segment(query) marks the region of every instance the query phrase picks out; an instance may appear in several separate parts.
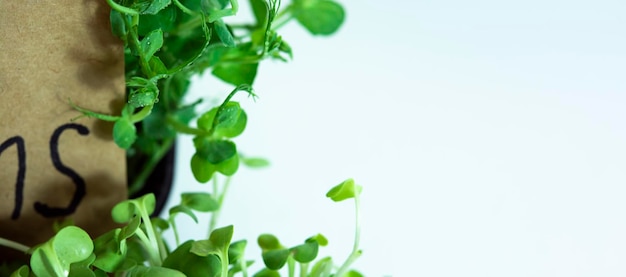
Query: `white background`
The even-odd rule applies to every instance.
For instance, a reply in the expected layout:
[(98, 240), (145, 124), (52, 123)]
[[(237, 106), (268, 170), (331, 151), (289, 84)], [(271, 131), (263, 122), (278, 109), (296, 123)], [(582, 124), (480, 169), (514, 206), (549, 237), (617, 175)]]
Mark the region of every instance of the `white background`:
[[(312, 37), (294, 21), (280, 30), (294, 50), (294, 60), (288, 63), (268, 62), (261, 65), (255, 87), (260, 97), (256, 103), (241, 96), (237, 98), (249, 114), (248, 129), (236, 142), (244, 154), (267, 157), (273, 165), (265, 170), (240, 169), (227, 197), (220, 225), (235, 224), (235, 239), (249, 239), (248, 258), (261, 262), (255, 236), (268, 231), (279, 236), (285, 245), (296, 245), (317, 232), (327, 235), (331, 244), (320, 252), (342, 262), (352, 246), (353, 203), (333, 203), (324, 196), (327, 190), (350, 176), (363, 186), (362, 248), (365, 254), (353, 266), (369, 276), (626, 276), (626, 95), (626, 2), (620, 0), (552, 1), (374, 1), (342, 0), (348, 18), (338, 34), (330, 38)], [(193, 151), (190, 137), (181, 137), (174, 192), (209, 190), (210, 186), (197, 184), (190, 173), (189, 160)], [(208, 75), (195, 80), (192, 95), (216, 97), (231, 89)], [(183, 237), (204, 238), (206, 221), (197, 226), (184, 219)], [(242, 3), (242, 17), (250, 14)], [(170, 206), (179, 200), (173, 196)]]

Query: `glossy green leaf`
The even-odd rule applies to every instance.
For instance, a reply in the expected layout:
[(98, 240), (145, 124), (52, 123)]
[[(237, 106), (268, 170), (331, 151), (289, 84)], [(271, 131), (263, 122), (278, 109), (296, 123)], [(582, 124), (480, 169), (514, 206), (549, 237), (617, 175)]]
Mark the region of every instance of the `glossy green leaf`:
[(158, 90), (156, 86), (148, 86), (137, 90), (133, 90), (129, 97), (128, 103), (135, 108), (144, 107), (149, 105), (153, 105), (158, 99)]
[(113, 129), (113, 138), (115, 143), (121, 148), (126, 149), (130, 148), (137, 138), (137, 131), (135, 125), (127, 118), (121, 118), (115, 122)]
[(325, 195), (333, 200), (333, 201), (338, 202), (355, 197), (355, 195), (360, 194), (362, 190), (362, 186), (356, 185), (353, 179), (348, 179), (333, 188)]
[(305, 243), (291, 248), (290, 249), (292, 252), (295, 260), (301, 263), (308, 263), (314, 260), (317, 256), (319, 248), (319, 244), (314, 240), (308, 240)]
[(231, 241), (234, 229), (232, 225), (224, 227), (215, 229), (211, 233), (208, 240), (197, 241), (193, 243), (190, 251), (195, 254), (201, 256), (206, 256), (210, 254), (227, 255), (229, 246)]
[(181, 205), (183, 205), (197, 211), (204, 212), (216, 211), (219, 208), (219, 204), (215, 198), (211, 194), (207, 193), (181, 193)]
[(231, 128), (236, 125), (241, 114), (243, 110), (241, 108), (239, 102), (229, 101), (218, 110), (216, 121), (216, 127), (223, 128)]
[(203, 256), (199, 256), (191, 252), (190, 252), (192, 245), (195, 242), (190, 240), (182, 244), (171, 253), (168, 256), (163, 263), (164, 267), (175, 269), (184, 273), (188, 277), (219, 277), (221, 272), (221, 263), (218, 257), (214, 255)]
[(218, 108), (219, 107), (216, 107), (204, 113), (198, 118), (197, 123), (198, 128), (202, 129), (207, 131), (212, 129), (213, 127), (215, 115), (217, 114)]
[(318, 234), (314, 236), (307, 239), (306, 241), (315, 241), (321, 246), (327, 246), (328, 244), (328, 239), (324, 236), (322, 234)]
[(226, 112), (231, 113), (228, 115), (224, 115), (224, 111), (218, 115), (218, 121), (216, 126), (215, 133), (218, 136), (233, 138), (242, 134), (245, 129), (247, 122), (247, 115), (243, 109), (231, 107), (226, 107), (229, 108)]
[(230, 31), (226, 25), (222, 20), (216, 20), (213, 25), (215, 32), (220, 40), (225, 46), (230, 47), (236, 47), (235, 42), (233, 37)]
[(258, 236), (257, 242), (261, 249), (265, 251), (268, 250), (281, 249), (282, 247), (277, 237), (271, 234), (262, 234)]
[(208, 182), (216, 171), (216, 166), (207, 160), (202, 158), (196, 153), (192, 156), (191, 161), (191, 169), (193, 174), (195, 178), (198, 182), (204, 183)]
[(96, 275), (91, 268), (90, 269), (92, 263), (94, 262), (96, 258), (95, 254), (92, 253), (88, 258), (84, 260), (79, 262), (73, 263), (70, 266), (70, 270), (69, 277), (96, 277)]
[(237, 63), (233, 62), (231, 63), (221, 63), (215, 66), (212, 72), (215, 76), (226, 82), (234, 85), (249, 84), (253, 84), (256, 77), (258, 67), (258, 63)]
[(337, 31), (342, 24), (345, 18), (345, 12), (342, 6), (336, 2), (328, 0), (317, 0), (315, 1), (302, 1), (306, 3), (297, 6), (296, 11), (294, 13), (296, 20), (306, 28), (312, 35), (330, 35)]
[(226, 176), (230, 176), (234, 175), (237, 171), (239, 167), (240, 162), (239, 161), (239, 155), (235, 155), (230, 158), (216, 165), (216, 170)]
[(38, 276), (66, 276), (69, 274), (70, 266), (73, 263), (82, 261), (90, 257), (94, 249), (93, 242), (87, 233), (83, 230), (75, 226), (68, 226), (59, 231), (55, 236), (45, 243), (37, 247), (33, 253), (30, 262), (33, 273)]
[(163, 33), (161, 29), (156, 29), (148, 34), (142, 39), (141, 44), (141, 48), (144, 54), (146, 60), (150, 60), (155, 53), (163, 46)]
[(247, 240), (240, 240), (230, 244), (228, 251), (229, 263), (232, 264), (238, 263), (240, 260), (244, 258), (245, 249), (247, 244)]
[(276, 249), (272, 250), (264, 251), (262, 254), (263, 261), (267, 268), (274, 270), (278, 270), (280, 269), (285, 265), (290, 254), (290, 250), (288, 249)]
[(220, 140), (201, 137), (195, 137), (194, 140), (194, 144), (196, 148), (196, 154), (201, 158), (211, 163), (216, 165), (229, 159), (237, 154), (236, 145), (232, 141), (226, 140)]
[(281, 276), (279, 272), (275, 270), (267, 269), (269, 268), (265, 268), (261, 270), (253, 275), (253, 277), (279, 277)]
[(150, 215), (154, 211), (156, 203), (155, 197), (153, 193), (149, 193), (142, 196), (136, 199), (131, 199), (123, 201), (115, 205), (111, 212), (113, 220), (118, 223), (124, 223), (128, 222), (133, 219), (135, 215)]

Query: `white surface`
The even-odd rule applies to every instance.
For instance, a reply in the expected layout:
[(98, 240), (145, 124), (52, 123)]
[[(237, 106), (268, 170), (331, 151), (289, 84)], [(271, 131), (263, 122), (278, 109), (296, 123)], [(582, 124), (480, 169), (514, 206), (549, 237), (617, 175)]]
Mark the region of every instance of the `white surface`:
[[(343, 259), (352, 246), (353, 204), (332, 202), (323, 196), (330, 187), (351, 176), (363, 187), (363, 256), (354, 266), (368, 276), (626, 276), (626, 125), (625, 120), (626, 1), (398, 1), (394, 2), (343, 0), (348, 13), (344, 28), (332, 38), (313, 38), (293, 22), (280, 32), (295, 50), (295, 59), (287, 64), (272, 62), (262, 64), (255, 88), (261, 97), (256, 103), (239, 97), (250, 118), (247, 132), (236, 140), (242, 152), (269, 158), (273, 166), (262, 171), (241, 170), (235, 178), (219, 225), (235, 224), (235, 239), (249, 239), (248, 257), (261, 262), (255, 239), (262, 232), (276, 233), (286, 245), (294, 245), (318, 231), (328, 236), (331, 244), (320, 253)], [(210, 188), (195, 183), (188, 166), (192, 150), (189, 136), (180, 139), (175, 191), (196, 191)], [(194, 83), (194, 94), (215, 95), (231, 89), (207, 76)], [(186, 227), (182, 235), (199, 238), (205, 235), (204, 224)]]

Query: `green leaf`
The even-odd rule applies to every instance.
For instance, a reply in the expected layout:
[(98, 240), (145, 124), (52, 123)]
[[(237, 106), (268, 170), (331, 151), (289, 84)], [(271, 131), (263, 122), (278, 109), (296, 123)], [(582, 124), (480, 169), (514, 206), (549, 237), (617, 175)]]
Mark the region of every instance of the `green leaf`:
[(269, 161), (266, 159), (258, 157), (240, 157), (240, 161), (246, 166), (247, 166), (251, 168), (261, 168), (266, 167), (270, 165)]
[(218, 107), (215, 107), (200, 116), (197, 121), (197, 124), (198, 128), (208, 131), (212, 129), (213, 127), (214, 119), (216, 114), (218, 110)]
[(196, 154), (201, 158), (211, 163), (216, 165), (229, 159), (237, 154), (236, 145), (232, 141), (226, 140), (222, 140), (212, 139), (204, 137), (194, 137), (194, 142), (196, 150)]
[(170, 208), (169, 212), (170, 216), (174, 216), (179, 213), (182, 213), (187, 215), (193, 219), (195, 223), (198, 223), (198, 219), (193, 210), (188, 207), (182, 205), (178, 205), (171, 208)]
[(290, 250), (288, 249), (274, 249), (276, 250), (272, 250), (264, 251), (262, 254), (263, 261), (267, 268), (274, 270), (278, 270), (280, 269), (285, 265), (290, 254)]
[(125, 41), (128, 30), (126, 29), (126, 25), (124, 21), (124, 15), (115, 10), (111, 10), (110, 17), (111, 28), (112, 32), (115, 36), (120, 38)]
[(284, 247), (280, 244), (280, 243), (277, 237), (271, 234), (262, 234), (258, 237), (257, 242), (261, 249), (265, 251), (268, 250), (280, 249)]
[(328, 241), (326, 237), (321, 234), (318, 234), (314, 236), (307, 239), (306, 241), (315, 241), (321, 246), (326, 246), (328, 245)]
[(192, 156), (191, 161), (191, 169), (193, 174), (195, 178), (198, 182), (204, 183), (208, 182), (216, 171), (216, 166), (207, 160), (202, 158), (196, 153)]
[(240, 108), (239, 104), (235, 102), (229, 102), (219, 113), (217, 116), (217, 123), (215, 127), (215, 135), (220, 136), (231, 138), (238, 136), (244, 132), (247, 122), (247, 116), (244, 110)]
[(133, 90), (130, 94), (129, 98), (128, 103), (135, 108), (137, 108), (152, 105), (158, 101), (158, 88), (155, 86), (147, 86), (137, 90)]
[(239, 262), (240, 260), (244, 258), (245, 248), (247, 244), (247, 240), (240, 240), (230, 244), (228, 251), (229, 263), (231, 264), (235, 264)]
[(140, 11), (140, 13), (145, 14), (156, 14), (171, 4), (171, 0), (151, 0), (149, 6), (145, 9), (142, 11)]
[(269, 268), (265, 268), (261, 270), (253, 275), (253, 277), (279, 277), (281, 276), (279, 272), (275, 270), (267, 269)]
[(351, 270), (347, 272), (346, 275), (343, 276), (347, 277), (364, 277), (364, 275), (359, 272), (354, 270)]
[(333, 262), (331, 257), (325, 257), (325, 258), (318, 260), (313, 266), (309, 275), (311, 277), (316, 277), (329, 276), (331, 271), (333, 267)]
[(362, 186), (356, 185), (353, 179), (348, 179), (333, 188), (325, 195), (333, 200), (333, 201), (338, 202), (348, 199), (353, 198), (362, 191)]
[(66, 276), (69, 274), (70, 266), (73, 263), (82, 261), (90, 257), (94, 249), (93, 242), (87, 233), (83, 230), (74, 226), (67, 226), (58, 232), (55, 236), (45, 243), (36, 248), (31, 257), (30, 264), (34, 274), (38, 276)]
[(330, 35), (337, 31), (342, 24), (345, 18), (345, 12), (342, 6), (334, 1), (326, 0), (318, 0), (316, 1), (307, 1), (301, 5), (295, 5), (296, 9), (294, 13), (296, 20), (306, 28), (312, 35)]
[(156, 200), (154, 194), (150, 193), (142, 196), (136, 199), (131, 199), (123, 201), (115, 205), (111, 212), (113, 220), (118, 223), (123, 223), (128, 222), (133, 219), (136, 214), (140, 216), (145, 215), (151, 215), (155, 208)]
[(264, 29), (267, 24), (269, 13), (269, 7), (266, 1), (267, 0), (250, 0), (251, 7), (257, 23), (257, 28), (262, 28)]
[(121, 148), (126, 149), (130, 148), (137, 138), (137, 131), (135, 125), (127, 118), (124, 117), (117, 120), (114, 125), (113, 130), (113, 138), (115, 143)]
[(294, 247), (290, 248), (294, 256), (293, 256), (295, 260), (301, 263), (308, 263), (314, 260), (317, 256), (319, 248), (319, 244), (314, 240), (307, 240), (305, 243)]
[(213, 26), (216, 33), (218, 37), (223, 44), (228, 47), (235, 47), (236, 45), (233, 37), (230, 31), (222, 19), (215, 21)]
[(178, 8), (174, 5), (170, 5), (156, 14), (141, 14), (139, 18), (140, 23), (137, 27), (137, 31), (139, 36), (144, 36), (150, 32), (157, 29), (161, 29), (165, 33), (172, 31), (177, 24), (177, 18)]
[(163, 33), (161, 29), (156, 29), (144, 37), (141, 42), (141, 48), (146, 60), (150, 60), (155, 53), (163, 46)]
[(234, 229), (232, 225), (229, 226), (218, 228), (212, 231), (208, 240), (194, 242), (190, 251), (195, 254), (201, 256), (205, 256), (211, 254), (216, 254), (220, 255), (225, 254), (227, 255), (229, 246), (231, 241)]
[(181, 271), (188, 277), (219, 277), (221, 273), (221, 263), (219, 259), (216, 255), (200, 256), (190, 252), (192, 246), (194, 242), (190, 240), (182, 244), (171, 253), (168, 256), (163, 263), (164, 267), (175, 269)]
[(231, 84), (235, 85), (248, 84), (253, 84), (254, 80), (256, 76), (258, 67), (258, 63), (240, 63), (230, 62), (228, 63), (220, 63), (215, 66), (212, 72), (212, 74), (224, 81)]
[(155, 74), (165, 74), (169, 73), (167, 68), (158, 56), (153, 56), (149, 61), (149, 65)]
[(215, 198), (213, 198), (211, 194), (207, 193), (182, 193), (181, 195), (182, 201), (181, 199), (181, 204), (194, 210), (202, 212), (206, 212), (215, 211), (219, 209), (219, 204)]
[(29, 277), (30, 275), (30, 268), (26, 265), (24, 265), (22, 266), (11, 274), (10, 277)]
[(235, 155), (230, 158), (216, 165), (216, 170), (226, 176), (230, 176), (234, 175), (237, 171), (239, 167), (239, 159), (238, 155)]

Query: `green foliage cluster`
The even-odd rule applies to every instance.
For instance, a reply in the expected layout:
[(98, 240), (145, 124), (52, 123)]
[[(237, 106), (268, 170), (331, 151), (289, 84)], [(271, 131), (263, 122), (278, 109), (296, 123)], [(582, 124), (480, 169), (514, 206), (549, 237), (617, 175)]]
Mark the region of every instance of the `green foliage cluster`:
[[(192, 135), (196, 151), (189, 162), (194, 176), (201, 183), (212, 181), (212, 192), (182, 193), (179, 205), (170, 208), (167, 218), (151, 217), (155, 209), (155, 196), (150, 194), (118, 203), (111, 212), (112, 219), (122, 226), (93, 239), (84, 230), (69, 223), (58, 225), (56, 235), (43, 244), (31, 248), (0, 237), (0, 245), (31, 254), (30, 263), (8, 272), (11, 276), (73, 276), (77, 277), (108, 276), (250, 276), (248, 269), (254, 262), (245, 258), (246, 240), (232, 241), (234, 226), (217, 227), (217, 220), (232, 175), (236, 173), (241, 164), (252, 167), (262, 167), (268, 164), (265, 159), (241, 156), (233, 139), (244, 132), (248, 118), (240, 103), (232, 99), (241, 91), (254, 99), (257, 95), (252, 88), (260, 62), (267, 59), (286, 61), (292, 57), (292, 49), (276, 31), (290, 21), (295, 20), (313, 35), (330, 35), (337, 31), (345, 18), (343, 7), (332, 0), (294, 0), (282, 9), (280, 0), (248, 0), (254, 15), (254, 23), (239, 25), (227, 24), (223, 18), (237, 14), (239, 6), (237, 0), (106, 0), (111, 8), (110, 19), (112, 32), (124, 42), (127, 100), (119, 115), (108, 115), (86, 109), (75, 103), (69, 103), (86, 116), (113, 122), (113, 138), (116, 144), (128, 152), (131, 195), (140, 190), (153, 169), (171, 147), (178, 134)], [(360, 256), (359, 197), (362, 188), (349, 179), (330, 190), (326, 196), (337, 202), (353, 198), (356, 205), (356, 228), (353, 251), (343, 263), (337, 266), (331, 256), (317, 259), (319, 248), (329, 243), (321, 233), (310, 237), (300, 245), (284, 246), (275, 235), (261, 234), (257, 242), (262, 251), (263, 268), (251, 276), (260, 277), (280, 276), (282, 269), (291, 277), (298, 272), (300, 277), (363, 276), (349, 267)], [(196, 112), (200, 99), (190, 104), (183, 103), (192, 76), (208, 71), (234, 88), (218, 106), (203, 112)], [(182, 213), (198, 223), (198, 213), (212, 213), (206, 239), (181, 242), (175, 220)], [(174, 233), (175, 241), (171, 247), (163, 238), (163, 234), (170, 230)], [(216, 176), (220, 174), (226, 177), (222, 184)], [(7, 272), (7, 267), (0, 267), (0, 273)]]
[[(169, 218), (149, 217), (155, 207), (155, 199), (153, 194), (148, 194), (136, 199), (127, 200), (117, 204), (111, 211), (113, 221), (125, 225), (110, 231), (92, 240), (84, 230), (75, 226), (61, 226), (56, 235), (43, 244), (30, 248), (0, 238), (0, 245), (24, 251), (31, 254), (30, 265), (23, 265), (11, 273), (10, 277), (53, 276), (90, 277), (121, 276), (146, 276), (229, 277), (237, 275), (250, 276), (248, 269), (255, 261), (245, 259), (246, 240), (232, 241), (234, 230), (233, 225), (212, 229), (207, 239), (191, 240), (181, 243), (176, 234), (176, 243), (172, 250), (163, 239), (163, 233), (171, 228), (177, 235), (175, 219), (178, 214), (185, 214), (196, 220), (196, 213), (216, 210), (218, 206), (208, 193), (187, 193), (182, 195), (180, 205), (171, 208)], [(285, 265), (288, 276), (295, 276), (297, 271), (301, 277), (361, 277), (360, 273), (350, 269), (351, 264), (362, 254), (359, 248), (359, 224), (357, 219), (354, 246), (352, 253), (338, 268), (331, 257), (317, 259), (319, 247), (328, 245), (328, 240), (320, 234), (309, 237), (301, 244), (289, 247), (282, 245), (277, 237), (271, 234), (263, 234), (259, 236), (257, 242), (262, 251), (263, 268), (251, 276), (257, 277), (279, 277)], [(327, 193), (328, 197), (337, 202), (349, 199), (355, 199), (358, 220), (360, 187), (351, 178), (336, 186)]]
[[(344, 21), (345, 14), (341, 5), (331, 0), (294, 0), (282, 9), (280, 0), (248, 0), (254, 16), (254, 23), (238, 25), (225, 23), (224, 19), (237, 13), (239, 6), (237, 0), (122, 0), (118, 2), (107, 0), (112, 9), (110, 16), (112, 33), (124, 41), (127, 100), (119, 115), (108, 115), (85, 109), (74, 103), (70, 104), (85, 115), (114, 123), (113, 138), (116, 144), (127, 150), (129, 173), (129, 194), (133, 195), (141, 190), (150, 174), (172, 146), (177, 134), (193, 134), (196, 152), (191, 161), (191, 168), (197, 180), (204, 183), (211, 179), (215, 171), (230, 177), (237, 171), (240, 161), (236, 145), (232, 139), (242, 133), (247, 123), (247, 116), (239, 103), (231, 100), (237, 91), (245, 91), (249, 96), (257, 97), (252, 88), (261, 61), (269, 59), (286, 61), (293, 56), (291, 47), (277, 32), (280, 27), (295, 20), (313, 35), (330, 35), (337, 31)], [(221, 105), (205, 112), (197, 113), (196, 108), (204, 99), (199, 99), (191, 104), (185, 104), (183, 100), (189, 88), (191, 77), (208, 71), (217, 78), (235, 87)]]

